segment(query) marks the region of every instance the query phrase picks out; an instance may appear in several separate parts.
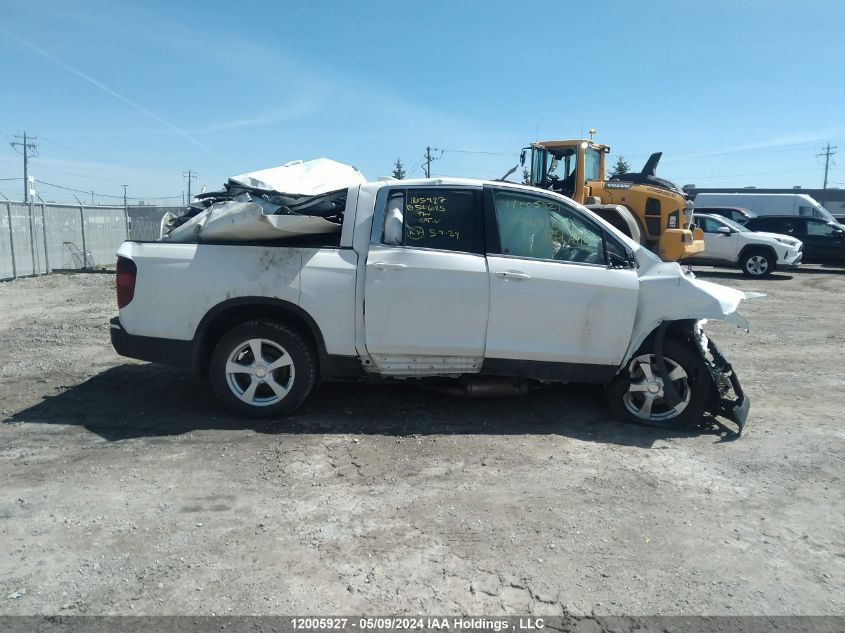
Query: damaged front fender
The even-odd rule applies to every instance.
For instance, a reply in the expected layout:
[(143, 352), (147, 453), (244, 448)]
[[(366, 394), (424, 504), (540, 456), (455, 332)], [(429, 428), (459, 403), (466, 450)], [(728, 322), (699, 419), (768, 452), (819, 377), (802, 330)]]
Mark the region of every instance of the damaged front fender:
[(677, 263), (657, 263), (648, 267), (640, 273), (640, 282), (638, 308), (629, 345), (619, 366), (624, 366), (630, 360), (646, 338), (664, 322), (715, 320), (728, 322), (746, 330), (750, 329), (748, 322), (736, 311), (743, 301), (766, 296), (760, 293), (747, 293), (718, 284), (697, 279), (690, 273), (685, 272)]

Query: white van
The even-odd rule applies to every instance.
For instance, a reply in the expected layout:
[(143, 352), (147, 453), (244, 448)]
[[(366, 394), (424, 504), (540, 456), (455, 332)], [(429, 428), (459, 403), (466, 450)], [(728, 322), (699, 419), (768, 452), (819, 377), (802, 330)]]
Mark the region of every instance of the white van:
[(772, 215), (796, 215), (823, 219), (829, 222), (836, 222), (828, 210), (807, 194), (731, 193), (699, 193), (694, 197), (695, 208), (721, 206), (742, 207), (750, 210), (759, 216)]

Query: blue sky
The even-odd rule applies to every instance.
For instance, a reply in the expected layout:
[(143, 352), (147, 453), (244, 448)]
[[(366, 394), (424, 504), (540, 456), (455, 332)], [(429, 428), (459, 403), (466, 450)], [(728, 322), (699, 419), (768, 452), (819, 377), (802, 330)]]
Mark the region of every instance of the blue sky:
[[(845, 186), (845, 3), (840, 1), (652, 2), (499, 1), (279, 2), (88, 2), (27, 0), (0, 4), (0, 141), (0, 179), (22, 177), (21, 159), (5, 141), (25, 130), (39, 138), (39, 156), (31, 162), (31, 174), (41, 181), (118, 196), (126, 182), (132, 197), (182, 196), (184, 169), (198, 172), (197, 187), (219, 188), (228, 176), (289, 161), (326, 156), (358, 166), (371, 179), (390, 173), (395, 157), (401, 157), (411, 175), (418, 175), (426, 144), (445, 150), (433, 167), (433, 174), (498, 178), (516, 162), (520, 148), (535, 139), (579, 137), (593, 126), (599, 139), (638, 168), (653, 150), (665, 152), (657, 174), (683, 184), (821, 187), (824, 166), (816, 155), (827, 141), (840, 147), (839, 163), (830, 169), (833, 186)], [(46, 200), (73, 200), (69, 192), (39, 183), (38, 192)], [(19, 200), (21, 181), (0, 180), (0, 193)]]

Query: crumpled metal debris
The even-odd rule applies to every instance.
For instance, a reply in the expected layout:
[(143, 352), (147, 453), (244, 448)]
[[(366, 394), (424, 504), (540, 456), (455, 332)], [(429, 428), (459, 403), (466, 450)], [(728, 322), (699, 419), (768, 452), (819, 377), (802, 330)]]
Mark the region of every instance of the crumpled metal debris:
[(244, 242), (340, 232), (348, 188), (367, 181), (357, 168), (324, 158), (308, 161), (293, 161), (282, 166), (231, 177), (222, 191), (199, 194), (183, 216), (163, 219), (161, 240), (177, 242)]

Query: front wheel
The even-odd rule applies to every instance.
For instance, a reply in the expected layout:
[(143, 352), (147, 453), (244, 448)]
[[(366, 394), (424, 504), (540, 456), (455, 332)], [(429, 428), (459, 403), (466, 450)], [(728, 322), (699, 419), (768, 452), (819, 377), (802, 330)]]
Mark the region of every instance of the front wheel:
[(740, 266), (744, 275), (759, 278), (767, 276), (774, 272), (776, 266), (776, 262), (770, 254), (764, 251), (757, 250), (751, 251), (743, 256), (740, 262)]
[(699, 422), (704, 413), (710, 394), (710, 377), (704, 361), (696, 351), (689, 348), (691, 344), (673, 340), (665, 340), (663, 353), (668, 379), (672, 383), (679, 398), (678, 402), (670, 403), (664, 381), (657, 366), (655, 355), (649, 351), (641, 350), (604, 390), (613, 417), (625, 421), (667, 428), (690, 428)]
[(302, 403), (312, 390), (316, 379), (316, 362), (310, 345), (299, 333), (279, 323), (270, 321), (251, 321), (234, 327), (221, 338), (213, 352), (210, 365), (210, 380), (216, 396), (225, 407), (237, 415), (256, 418), (278, 417), (290, 413)]

